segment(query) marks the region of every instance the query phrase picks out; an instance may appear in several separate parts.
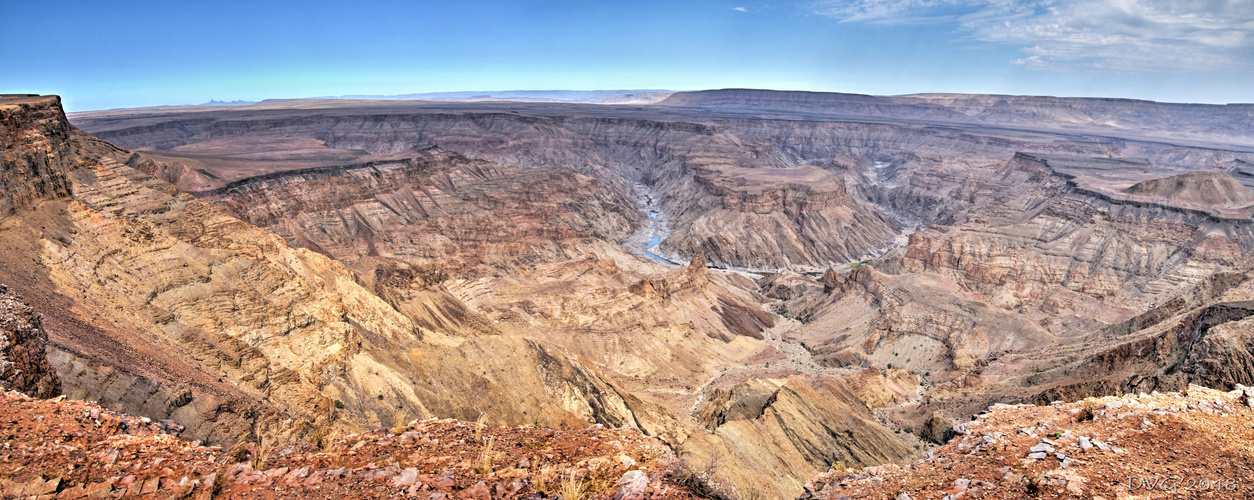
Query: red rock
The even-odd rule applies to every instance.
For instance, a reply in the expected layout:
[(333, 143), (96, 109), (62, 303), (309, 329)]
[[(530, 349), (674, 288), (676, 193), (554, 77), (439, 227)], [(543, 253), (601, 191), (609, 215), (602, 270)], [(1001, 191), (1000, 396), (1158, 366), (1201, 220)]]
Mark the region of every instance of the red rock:
[(115, 448), (111, 448), (97, 455), (97, 460), (103, 463), (108, 464), (112, 464), (116, 463), (119, 457), (120, 452)]
[(482, 481), (458, 493), (458, 498), (469, 500), (491, 500), (492, 497), (489, 488)]
[(393, 479), (393, 485), (399, 487), (408, 487), (413, 485), (417, 482), (418, 476), (418, 470), (415, 468), (408, 468), (403, 471)]
[(85, 486), (85, 493), (88, 498), (97, 498), (107, 496), (114, 490), (109, 483), (91, 483)]
[(310, 473), (310, 466), (306, 466), (291, 471), (284, 477), (284, 482), (291, 484), (298, 483)]
[(527, 481), (521, 478), (517, 477), (507, 481), (498, 482), (495, 488), (496, 498), (506, 498), (514, 496), (521, 490), (527, 486)]
[(85, 497), (86, 494), (82, 485), (65, 488), (56, 494), (56, 499), (76, 499)]
[(161, 477), (153, 477), (143, 481), (141, 489), (139, 493), (141, 495), (145, 495), (155, 493), (158, 491), (161, 481)]
[(25, 494), (30, 495), (43, 495), (55, 493), (59, 487), (61, 482), (61, 478), (55, 478), (47, 481), (39, 481), (38, 479), (26, 490)]
[(437, 489), (445, 490), (453, 488), (456, 484), (453, 473), (447, 470), (442, 472), (435, 480), (433, 484)]

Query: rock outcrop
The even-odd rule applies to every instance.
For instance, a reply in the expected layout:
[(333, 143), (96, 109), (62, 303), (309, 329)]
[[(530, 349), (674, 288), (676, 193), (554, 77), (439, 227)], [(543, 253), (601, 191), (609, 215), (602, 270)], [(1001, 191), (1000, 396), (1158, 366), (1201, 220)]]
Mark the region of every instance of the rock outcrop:
[(698, 291), (704, 288), (709, 282), (709, 273), (703, 257), (698, 253), (685, 268), (649, 276), (630, 286), (630, 291), (646, 299), (656, 298), (667, 299), (684, 291)]
[(71, 128), (60, 107), (60, 99), (54, 96), (0, 95), (0, 166), (0, 215), (9, 215), (17, 209), (29, 207), (41, 200), (63, 198), (69, 195), (68, 173), (75, 165), (69, 138)]
[[(839, 379), (827, 377), (805, 379), (799, 378), (754, 380), (712, 391), (695, 413), (712, 434), (696, 433), (688, 436), (680, 449), (688, 452), (685, 456), (690, 462), (738, 470), (773, 470), (779, 467), (771, 462), (782, 460), (791, 465), (773, 482), (760, 482), (751, 475), (734, 475), (729, 480), (742, 497), (754, 493), (768, 497), (778, 497), (800, 488), (803, 479), (826, 470), (834, 464), (882, 464), (903, 460), (913, 453), (903, 440), (881, 424), (867, 407)], [(694, 446), (694, 442), (707, 442), (706, 446)]]
[(61, 393), (61, 383), (55, 371), (48, 361), (46, 352), (47, 334), (42, 328), (41, 317), (0, 283), (0, 388), (17, 391), (39, 398), (50, 398)]

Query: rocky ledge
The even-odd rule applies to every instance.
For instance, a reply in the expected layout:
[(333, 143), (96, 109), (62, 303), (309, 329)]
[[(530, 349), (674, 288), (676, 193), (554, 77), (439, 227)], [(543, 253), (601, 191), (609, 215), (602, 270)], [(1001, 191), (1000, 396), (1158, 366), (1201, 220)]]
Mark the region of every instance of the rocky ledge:
[(700, 498), (692, 492), (702, 483), (661, 442), (632, 430), (588, 429), (560, 430), (530, 426), (506, 427), (437, 419), (412, 422), (406, 426), (338, 437), (324, 436), (315, 443), (248, 443), (229, 448), (203, 445), (176, 437), (181, 427), (171, 422), (118, 414), (91, 403), (64, 399), (37, 400), (9, 390), (0, 394), (0, 440), (0, 498), (38, 498), (384, 498), (399, 497), (433, 499), (569, 498), (662, 499)]
[(903, 500), (910, 499), (1041, 498), (1046, 499), (1249, 498), (1254, 488), (1254, 388), (1241, 387), (1228, 393), (1193, 385), (1183, 392), (1112, 396), (1046, 405), (996, 405), (954, 428), (958, 435), (947, 444), (929, 451), (927, 458), (904, 466), (887, 465), (856, 470), (833, 470), (807, 483), (805, 498), (830, 500), (866, 498)]

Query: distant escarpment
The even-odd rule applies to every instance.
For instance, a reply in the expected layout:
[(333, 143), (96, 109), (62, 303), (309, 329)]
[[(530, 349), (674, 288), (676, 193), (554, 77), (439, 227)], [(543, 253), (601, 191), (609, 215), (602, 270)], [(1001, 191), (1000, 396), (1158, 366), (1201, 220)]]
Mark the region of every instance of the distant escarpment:
[[(1221, 221), (1207, 211), (1186, 206), (1187, 201), (1170, 198), (1133, 200), (1103, 195), (1110, 190), (1089, 177), (1093, 171), (1080, 169), (1084, 160), (1058, 160), (1020, 154), (991, 176), (980, 204), (967, 211), (968, 224), (949, 229), (930, 229), (913, 234), (900, 263), (906, 271), (934, 270), (993, 286), (1027, 282), (1064, 287), (1097, 296), (1114, 298), (1128, 292), (1133, 281), (1141, 291), (1166, 290), (1202, 277), (1199, 265), (1216, 269), (1237, 263), (1246, 247), (1254, 243), (1254, 221), (1236, 219)], [(1111, 160), (1097, 160), (1096, 168), (1109, 169)]]
[(1061, 98), (1046, 96), (981, 95), (965, 94), (922, 94), (895, 96), (875, 96), (852, 94), (744, 89), (726, 89), (675, 93), (659, 105), (767, 112), (782, 112), (853, 117), (1010, 126), (1034, 129), (1069, 129), (1116, 131), (1166, 138), (1205, 140), (1218, 138), (1232, 145), (1254, 146), (1254, 127), (1249, 119), (1254, 110), (1254, 104), (1219, 105), (1163, 103), (1139, 100), (1103, 98)]

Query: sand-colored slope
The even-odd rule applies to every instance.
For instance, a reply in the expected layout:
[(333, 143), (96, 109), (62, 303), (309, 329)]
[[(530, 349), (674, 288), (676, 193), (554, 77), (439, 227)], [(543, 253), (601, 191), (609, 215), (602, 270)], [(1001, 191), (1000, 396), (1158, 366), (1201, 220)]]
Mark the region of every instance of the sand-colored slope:
[(1142, 181), (1123, 190), (1128, 194), (1173, 202), (1205, 207), (1216, 206), (1227, 208), (1244, 208), (1254, 203), (1254, 190), (1242, 185), (1229, 175), (1221, 172), (1195, 171), (1164, 178)]

